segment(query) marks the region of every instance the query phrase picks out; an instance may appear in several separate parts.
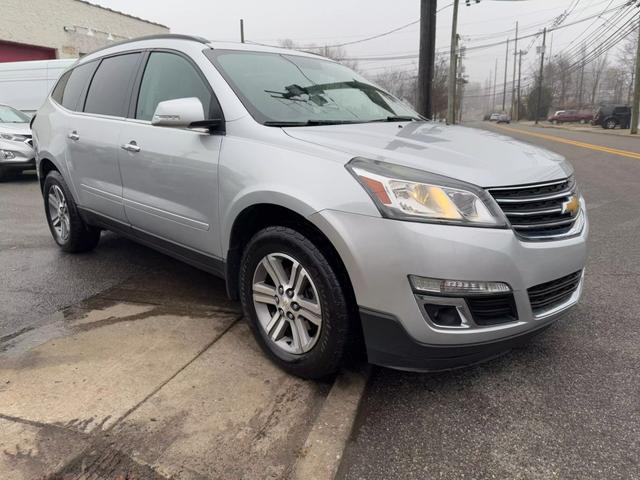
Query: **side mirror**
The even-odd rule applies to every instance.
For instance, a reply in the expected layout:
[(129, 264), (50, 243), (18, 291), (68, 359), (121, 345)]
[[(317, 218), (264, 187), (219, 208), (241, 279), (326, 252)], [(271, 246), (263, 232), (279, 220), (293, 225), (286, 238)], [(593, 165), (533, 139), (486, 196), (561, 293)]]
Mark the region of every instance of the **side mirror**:
[(205, 119), (204, 110), (201, 101), (195, 97), (190, 97), (164, 101), (157, 104), (151, 123), (156, 126), (179, 128), (205, 128), (212, 130), (218, 127), (222, 124), (222, 120), (218, 119)]

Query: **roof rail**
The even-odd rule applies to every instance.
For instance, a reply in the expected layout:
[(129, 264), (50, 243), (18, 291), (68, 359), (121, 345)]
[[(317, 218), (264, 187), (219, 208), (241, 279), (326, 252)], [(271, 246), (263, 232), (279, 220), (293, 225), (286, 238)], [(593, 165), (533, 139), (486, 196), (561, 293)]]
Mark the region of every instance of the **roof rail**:
[(138, 37), (125, 40), (118, 42), (113, 43), (95, 50), (86, 55), (91, 55), (97, 52), (110, 48), (117, 46), (134, 42), (142, 41), (146, 40), (169, 39), (182, 40), (195, 41), (204, 44), (210, 43), (210, 40), (206, 39), (203, 37), (190, 35), (180, 34), (172, 34), (156, 34)]

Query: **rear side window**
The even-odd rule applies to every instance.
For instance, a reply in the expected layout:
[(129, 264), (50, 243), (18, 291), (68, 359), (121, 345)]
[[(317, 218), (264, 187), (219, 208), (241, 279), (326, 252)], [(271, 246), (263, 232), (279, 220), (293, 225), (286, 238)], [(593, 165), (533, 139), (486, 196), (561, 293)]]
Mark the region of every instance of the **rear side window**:
[(52, 97), (58, 104), (62, 104), (64, 91), (72, 71), (68, 71), (63, 74), (58, 81), (52, 92)]
[(613, 113), (618, 114), (625, 114), (628, 112), (628, 108), (626, 107), (615, 107)]
[(84, 112), (121, 117), (125, 117), (128, 109), (132, 79), (140, 57), (140, 53), (134, 53), (105, 58), (100, 64), (91, 82), (87, 95), (84, 108)]
[(165, 52), (153, 52), (150, 56), (145, 69), (139, 93), (135, 118), (150, 121), (154, 114), (159, 102), (176, 99), (195, 97), (199, 99), (203, 106), (205, 118), (211, 118), (212, 93), (210, 89), (194, 66), (182, 56)]
[(67, 109), (75, 111), (80, 109), (78, 103), (85, 87), (96, 66), (96, 62), (89, 62), (89, 63), (81, 65), (63, 74), (57, 84), (52, 93), (52, 98)]

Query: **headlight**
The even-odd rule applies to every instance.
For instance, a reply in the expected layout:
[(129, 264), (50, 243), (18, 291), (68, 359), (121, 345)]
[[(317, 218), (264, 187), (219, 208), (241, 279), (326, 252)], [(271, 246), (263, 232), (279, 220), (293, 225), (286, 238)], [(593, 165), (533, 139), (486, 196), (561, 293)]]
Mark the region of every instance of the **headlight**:
[(28, 137), (24, 135), (15, 134), (7, 133), (0, 133), (0, 138), (4, 140), (19, 142), (23, 142), (27, 140)]
[(354, 158), (345, 166), (349, 170), (369, 194), (384, 217), (403, 220), (487, 227), (506, 227), (506, 221), (500, 210), (488, 193), (476, 186), (438, 175), (389, 163), (361, 158)]

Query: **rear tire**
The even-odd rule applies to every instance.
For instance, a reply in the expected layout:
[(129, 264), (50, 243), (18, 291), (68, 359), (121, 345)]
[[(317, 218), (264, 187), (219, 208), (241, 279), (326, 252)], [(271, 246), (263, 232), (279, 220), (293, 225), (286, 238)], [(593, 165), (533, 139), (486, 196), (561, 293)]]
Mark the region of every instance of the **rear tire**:
[(86, 252), (94, 249), (98, 244), (100, 237), (100, 229), (86, 224), (79, 214), (77, 206), (63, 177), (58, 171), (52, 170), (47, 176), (44, 183), (43, 191), (45, 212), (50, 231), (54, 239), (63, 251), (70, 253)]
[(245, 249), (241, 261), (239, 278), (241, 298), (244, 314), (258, 343), (268, 357), (288, 373), (307, 379), (318, 379), (336, 372), (342, 363), (351, 332), (348, 301), (339, 278), (325, 255), (309, 238), (294, 229), (280, 226), (272, 226), (264, 229), (255, 234)]

